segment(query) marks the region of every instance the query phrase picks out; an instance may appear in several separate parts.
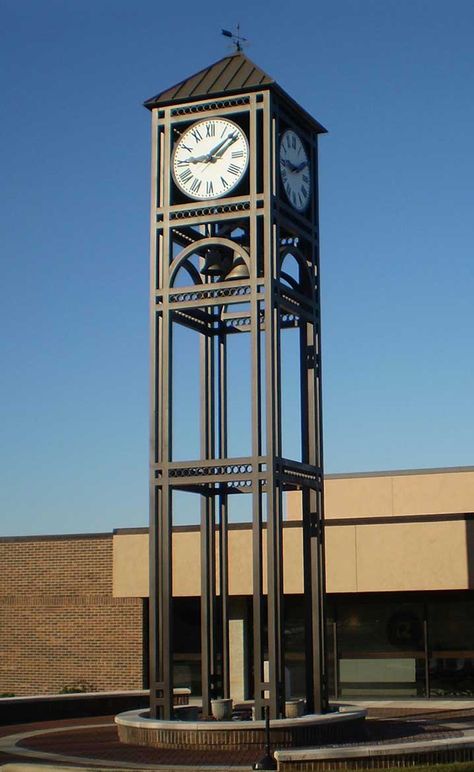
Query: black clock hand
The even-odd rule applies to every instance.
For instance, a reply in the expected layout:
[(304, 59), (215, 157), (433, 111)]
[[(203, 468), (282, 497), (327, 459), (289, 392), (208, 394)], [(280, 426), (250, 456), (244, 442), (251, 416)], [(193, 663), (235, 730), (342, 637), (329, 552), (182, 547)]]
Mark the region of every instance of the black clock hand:
[(299, 167), (297, 167), (291, 162), (287, 159), (281, 159), (281, 162), (289, 171), (295, 173), (293, 172), (299, 171)]
[(308, 162), (306, 161), (302, 161), (298, 166), (294, 168), (294, 171), (297, 172), (302, 171), (307, 165), (308, 167)]
[(207, 155), (207, 161), (213, 162), (217, 158), (221, 157), (225, 152), (229, 146), (235, 142), (238, 138), (238, 133), (234, 132), (228, 136), (214, 147)]

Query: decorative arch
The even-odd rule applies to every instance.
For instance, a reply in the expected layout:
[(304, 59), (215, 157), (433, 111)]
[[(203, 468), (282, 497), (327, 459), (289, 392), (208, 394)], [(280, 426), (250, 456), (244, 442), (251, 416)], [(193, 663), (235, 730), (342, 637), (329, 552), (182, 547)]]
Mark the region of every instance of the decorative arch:
[[(191, 254), (198, 253), (212, 246), (222, 246), (230, 249), (244, 261), (250, 274), (250, 257), (246, 250), (239, 244), (229, 239), (218, 237), (210, 237), (199, 240), (198, 244), (193, 243), (184, 248), (175, 258), (170, 265), (169, 278), (169, 286), (172, 287), (177, 273), (187, 259)], [(186, 268), (192, 277), (195, 278), (195, 284), (203, 284), (202, 278), (198, 270), (188, 261)]]
[[(280, 254), (280, 278), (287, 282), (289, 286), (307, 296), (312, 294), (312, 277), (305, 257), (299, 248), (294, 245), (289, 244), (282, 246)], [(285, 259), (291, 256), (296, 262), (300, 269), (300, 276), (301, 278), (299, 282), (293, 277), (282, 269)]]

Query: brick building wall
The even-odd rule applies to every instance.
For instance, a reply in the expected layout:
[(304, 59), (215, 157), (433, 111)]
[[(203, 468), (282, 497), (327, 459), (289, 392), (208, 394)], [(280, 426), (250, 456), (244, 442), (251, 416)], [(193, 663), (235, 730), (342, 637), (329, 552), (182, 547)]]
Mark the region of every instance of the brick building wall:
[(143, 607), (141, 598), (113, 598), (112, 593), (112, 534), (95, 534), (82, 536), (0, 538), (0, 693), (13, 693), (17, 695), (56, 693), (67, 687), (85, 683), (94, 691), (101, 691), (143, 688)]

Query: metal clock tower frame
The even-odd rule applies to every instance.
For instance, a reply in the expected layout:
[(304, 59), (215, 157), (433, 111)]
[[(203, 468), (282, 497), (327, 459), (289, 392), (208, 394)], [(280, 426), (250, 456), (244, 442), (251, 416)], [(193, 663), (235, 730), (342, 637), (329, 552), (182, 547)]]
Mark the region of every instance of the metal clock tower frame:
[[(317, 136), (326, 130), (310, 116), (267, 75), (238, 51), (144, 103), (152, 113), (151, 334), (150, 584), (150, 714), (167, 719), (173, 716), (172, 490), (191, 491), (200, 497), (201, 645), (203, 713), (209, 715), (212, 696), (229, 696), (229, 628), (228, 496), (252, 496), (253, 634), (253, 675), (256, 718), (262, 717), (264, 705), (269, 705), (272, 719), (284, 715), (285, 688), (284, 611), (283, 492), (296, 489), (302, 491), (306, 698), (308, 712), (324, 712), (327, 706), (323, 608), (325, 584), (324, 554), (318, 198), (317, 193)], [(187, 198), (172, 179), (171, 154), (181, 135), (195, 122), (219, 117), (231, 120), (241, 126), (249, 142), (249, 166), (244, 179), (229, 195), (204, 202)], [(201, 380), (199, 413), (200, 457), (182, 461), (172, 460), (172, 403), (173, 324), (183, 324), (199, 335)], [(248, 334), (251, 339), (251, 453), (246, 457), (229, 458), (227, 448), (227, 349), (230, 334)], [(281, 334), (288, 327), (297, 328), (300, 345), (299, 368), (301, 410), (301, 460), (282, 457)], [(279, 171), (279, 140), (285, 130), (295, 130), (306, 148), (312, 187), (309, 205), (299, 212), (286, 197)], [(292, 276), (284, 270), (288, 255), (297, 267)], [(187, 287), (175, 279), (182, 268), (189, 278)]]

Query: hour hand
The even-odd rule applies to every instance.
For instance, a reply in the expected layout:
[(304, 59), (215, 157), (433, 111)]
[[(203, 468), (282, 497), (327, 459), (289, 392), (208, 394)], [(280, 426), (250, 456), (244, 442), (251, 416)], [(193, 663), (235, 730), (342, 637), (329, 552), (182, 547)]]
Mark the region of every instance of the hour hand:
[(195, 156), (197, 157), (189, 156), (188, 158), (184, 159), (178, 161), (178, 165), (184, 165), (203, 162), (208, 160), (208, 155), (206, 154), (207, 155)]
[(281, 159), (281, 164), (287, 168), (290, 172), (295, 172), (299, 170), (292, 162), (287, 159)]
[(306, 161), (302, 161), (298, 166), (294, 167), (294, 171), (296, 172), (300, 172), (301, 171), (307, 166), (308, 166), (308, 162)]

